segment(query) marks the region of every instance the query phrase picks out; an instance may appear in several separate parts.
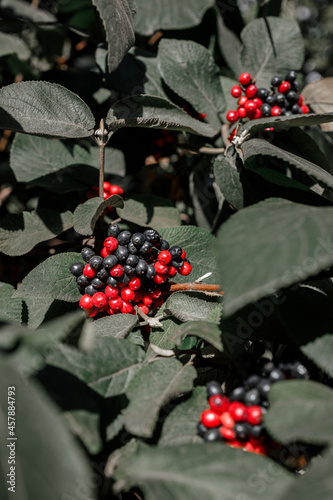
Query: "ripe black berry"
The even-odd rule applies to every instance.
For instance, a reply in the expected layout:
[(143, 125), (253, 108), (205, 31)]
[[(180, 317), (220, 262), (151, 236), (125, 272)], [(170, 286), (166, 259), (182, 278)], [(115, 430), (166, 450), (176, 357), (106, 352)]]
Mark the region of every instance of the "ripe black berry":
[(297, 75), (296, 71), (292, 70), (291, 70), (286, 74), (285, 79), (285, 80), (291, 83), (292, 83), (296, 80), (297, 76)]
[(208, 429), (204, 424), (200, 421), (197, 426), (197, 431), (199, 435), (203, 436)]
[(245, 390), (244, 387), (240, 386), (232, 390), (229, 397), (230, 401), (241, 401), (241, 403), (244, 399), (245, 394)]
[(249, 429), (249, 425), (245, 422), (236, 422), (234, 428), (235, 433), (237, 438), (243, 440), (247, 437)]
[(126, 264), (122, 267), (124, 267), (124, 272), (129, 275), (131, 276), (135, 274), (135, 267), (133, 267), (127, 264)]
[(131, 239), (132, 243), (137, 247), (141, 247), (145, 241), (145, 237), (143, 233), (139, 233), (139, 232), (133, 235)]
[(106, 282), (107, 284), (108, 285), (112, 287), (113, 288), (119, 287), (118, 286), (118, 282), (114, 277), (110, 276), (109, 276)]
[(82, 274), (82, 275), (79, 276), (76, 281), (77, 285), (81, 287), (86, 287), (89, 283), (89, 281), (87, 277)]
[(129, 242), (127, 246), (128, 250), (129, 250), (130, 254), (135, 255), (139, 255), (139, 251), (137, 247), (135, 246), (133, 242)]
[(118, 281), (119, 283), (128, 284), (131, 278), (130, 277), (125, 271), (119, 278), (118, 276)]
[(269, 380), (273, 383), (280, 381), (285, 379), (285, 377), (283, 373), (280, 369), (276, 368), (272, 370), (269, 375)]
[(109, 275), (109, 273), (105, 267), (103, 267), (97, 272), (96, 277), (102, 280), (106, 279)]
[(145, 260), (141, 259), (140, 259), (136, 267), (136, 273), (141, 275), (146, 273), (148, 266), (147, 262)]
[(76, 262), (71, 265), (69, 269), (71, 273), (72, 274), (77, 277), (81, 275), (85, 266), (84, 265), (82, 262)]
[(153, 244), (155, 244), (159, 242), (161, 238), (159, 232), (153, 229), (149, 229), (143, 232), (145, 239)]
[(303, 114), (302, 110), (298, 104), (294, 104), (291, 109), (293, 115), (294, 114)]
[(249, 434), (254, 437), (257, 438), (261, 436), (264, 432), (264, 429), (262, 424), (258, 424), (256, 425), (250, 425), (248, 429), (249, 429)]
[(273, 95), (269, 95), (266, 99), (266, 104), (269, 104), (270, 106), (274, 105), (275, 100)]
[(118, 262), (118, 260), (116, 256), (114, 255), (107, 255), (109, 256), (105, 257), (103, 263), (104, 267), (108, 270), (115, 266)]
[(291, 103), (297, 103), (299, 101), (300, 97), (298, 93), (293, 90), (290, 90), (286, 95), (287, 100)]
[(262, 375), (265, 377), (269, 375), (270, 373), (275, 367), (274, 363), (270, 361), (267, 361), (262, 367)]
[(183, 259), (175, 259), (171, 260), (171, 265), (177, 269), (181, 268), (182, 267), (184, 263)]
[(292, 377), (297, 378), (301, 378), (301, 379), (310, 377), (309, 376), (308, 371), (305, 367), (305, 366), (300, 363), (296, 363), (292, 366), (291, 371), (291, 373)]
[(261, 380), (261, 377), (258, 375), (254, 374), (252, 375), (251, 375), (245, 380), (244, 385), (250, 388), (256, 387)]
[(124, 231), (120, 232), (117, 238), (119, 243), (119, 245), (126, 245), (130, 242), (131, 238), (131, 234), (130, 231)]
[(103, 264), (103, 258), (99, 256), (96, 255), (92, 257), (91, 258), (89, 261), (90, 267), (96, 270), (97, 270), (101, 268)]
[(96, 290), (93, 285), (88, 285), (85, 289), (85, 293), (90, 296), (93, 296), (96, 292)]
[(208, 399), (211, 396), (218, 395), (216, 394), (222, 395), (223, 393), (221, 386), (218, 382), (213, 381), (209, 382), (208, 382), (206, 386), (207, 394)]
[(257, 388), (261, 396), (265, 398), (266, 398), (269, 392), (271, 387), (271, 383), (270, 381), (266, 379), (263, 379), (258, 383)]
[(176, 259), (181, 258), (182, 254), (182, 248), (179, 246), (171, 246), (173, 247), (169, 248), (169, 251), (171, 255), (172, 259)]
[(264, 103), (261, 108), (262, 117), (263, 116), (267, 116), (267, 117), (271, 116), (271, 106), (269, 104), (265, 103)]
[(103, 281), (96, 277), (97, 278), (94, 278), (91, 282), (91, 284), (94, 288), (99, 289), (103, 287), (104, 285)]
[(153, 279), (156, 274), (156, 271), (154, 265), (152, 264), (148, 264), (146, 273), (146, 277), (149, 279)]
[(257, 97), (263, 101), (265, 101), (269, 94), (269, 90), (265, 88), (258, 88), (257, 93)]
[(274, 76), (271, 80), (271, 85), (274, 87), (278, 87), (282, 82), (283, 81), (281, 77), (279, 76)]
[(83, 260), (88, 263), (91, 258), (95, 255), (95, 253), (92, 249), (88, 247), (84, 247), (83, 249), (82, 247), (81, 253)]
[(168, 242), (166, 240), (162, 239), (161, 240), (159, 244), (158, 243), (158, 247), (161, 251), (165, 250), (168, 250), (170, 246)]
[(137, 255), (129, 254), (127, 259), (126, 261), (126, 265), (133, 266), (134, 268), (137, 264), (139, 260), (139, 257)]
[(214, 428), (207, 430), (203, 436), (204, 440), (207, 442), (211, 442), (218, 441), (221, 439), (221, 435), (218, 428)]
[(126, 260), (129, 254), (128, 248), (124, 246), (120, 245), (119, 245), (115, 253), (116, 258), (121, 262)]
[(140, 246), (140, 250), (139, 248), (140, 254), (144, 255), (149, 254), (152, 248), (152, 243), (148, 241), (145, 241), (141, 247)]
[(115, 238), (119, 235), (120, 231), (119, 225), (115, 223), (109, 226), (107, 231), (107, 235), (111, 237), (115, 237)]
[(275, 96), (275, 102), (278, 106), (283, 107), (285, 104), (285, 95), (281, 93), (277, 93)]
[(244, 396), (244, 403), (249, 406), (258, 405), (260, 402), (260, 394), (257, 388), (253, 388), (246, 392)]

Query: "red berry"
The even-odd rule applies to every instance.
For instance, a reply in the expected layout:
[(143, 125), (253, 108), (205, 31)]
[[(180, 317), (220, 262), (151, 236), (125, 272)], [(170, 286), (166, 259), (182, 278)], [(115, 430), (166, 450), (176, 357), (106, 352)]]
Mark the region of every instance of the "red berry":
[(258, 108), (262, 108), (261, 107), (263, 103), (262, 100), (257, 97), (256, 96), (253, 100), (256, 104)]
[(105, 294), (101, 292), (98, 292), (93, 295), (93, 304), (96, 309), (100, 311), (106, 309), (108, 302), (107, 298)]
[(243, 448), (244, 444), (244, 443), (236, 439), (234, 440), (229, 440), (226, 444), (231, 447), (236, 448)]
[(158, 259), (161, 264), (165, 264), (165, 265), (170, 263), (171, 259), (171, 254), (169, 251), (165, 250), (164, 250), (160, 252), (158, 256)]
[(168, 272), (167, 273), (168, 277), (174, 277), (177, 273), (177, 269), (174, 267), (170, 265), (168, 268)]
[(229, 399), (226, 397), (219, 394), (215, 395), (213, 395), (209, 397), (208, 402), (211, 409), (216, 412), (220, 414), (221, 414), (227, 411), (229, 406)]
[(281, 111), (282, 112), (280, 107), (278, 106), (273, 106), (271, 110), (271, 116), (277, 116), (281, 115)]
[(110, 197), (110, 193), (106, 191), (105, 191), (103, 195), (104, 200), (108, 199)]
[(281, 93), (286, 93), (291, 89), (291, 85), (290, 82), (284, 81), (279, 85), (278, 90), (278, 92)]
[(112, 253), (105, 247), (103, 247), (100, 253), (100, 255), (104, 258)]
[(255, 405), (253, 406), (252, 406), (247, 409), (248, 413), (247, 419), (250, 424), (255, 425), (260, 424), (262, 421), (262, 411), (261, 407)]
[(303, 113), (304, 114), (308, 114), (309, 112), (309, 107), (307, 105), (303, 104), (302, 106), (301, 104), (301, 109)]
[(88, 317), (92, 317), (96, 316), (98, 311), (96, 309), (92, 308), (90, 309), (85, 309), (85, 312)]
[(238, 114), (240, 118), (245, 118), (247, 116), (247, 112), (245, 107), (239, 107), (237, 110)]
[(245, 93), (246, 97), (250, 98), (254, 98), (256, 96), (257, 92), (258, 89), (257, 89), (256, 85), (249, 85), (246, 89)]
[(301, 94), (297, 103), (300, 107), (303, 103), (303, 97)]
[(156, 273), (161, 274), (166, 274), (168, 271), (168, 266), (161, 264), (161, 262), (157, 261), (154, 265), (156, 272)]
[(230, 415), (233, 419), (235, 422), (240, 421), (246, 421), (248, 413), (248, 409), (247, 408), (243, 403), (234, 401), (236, 402), (234, 402), (230, 403), (229, 410)]
[(112, 315), (114, 314), (114, 310), (108, 305), (107, 309), (106, 307), (106, 312), (108, 315)]
[(117, 185), (110, 185), (109, 191), (111, 195), (115, 194), (122, 195), (123, 193), (123, 189)]
[(245, 72), (239, 76), (239, 83), (242, 85), (247, 85), (251, 82), (252, 78), (250, 74)]
[(160, 284), (164, 283), (167, 279), (167, 276), (164, 274), (158, 274), (158, 273), (154, 276), (153, 280), (156, 284)]
[(257, 107), (256, 103), (252, 100), (248, 100), (245, 104), (244, 106), (247, 112), (247, 113), (256, 112), (254, 111), (258, 108)]
[(232, 429), (234, 428), (235, 422), (231, 416), (229, 412), (225, 411), (220, 417), (220, 421), (224, 427), (226, 427)]
[(185, 261), (180, 269), (178, 269), (178, 273), (183, 276), (186, 276), (190, 274), (192, 270), (191, 264)]
[(132, 290), (127, 286), (127, 287), (122, 288), (120, 295), (123, 300), (128, 302), (134, 300), (135, 298), (135, 292)]
[(149, 312), (149, 308), (145, 305), (141, 303), (140, 304), (139, 302), (138, 307), (144, 314), (148, 314)]
[(144, 292), (142, 295), (142, 303), (147, 306), (151, 305), (153, 301), (153, 300), (149, 293), (148, 292)]
[(220, 416), (215, 412), (210, 409), (207, 409), (202, 412), (201, 417), (201, 422), (208, 428), (218, 427), (220, 424)]
[(154, 300), (153, 305), (154, 308), (158, 308), (162, 306), (164, 302), (164, 298), (163, 297), (159, 297), (159, 298)]
[(110, 299), (116, 298), (118, 296), (119, 292), (118, 288), (115, 288), (110, 286), (106, 286), (105, 291), (105, 295)]
[(132, 304), (131, 304), (125, 300), (124, 300), (121, 306), (121, 310), (120, 308), (121, 313), (128, 314), (132, 313), (133, 312), (133, 308)]
[(186, 254), (185, 250), (182, 250), (181, 258), (184, 260), (186, 258)]
[(128, 284), (128, 286), (131, 290), (136, 291), (141, 287), (141, 282), (140, 278), (136, 277), (134, 278), (132, 278)]
[(79, 304), (81, 308), (88, 310), (92, 308), (93, 306), (93, 297), (88, 295), (87, 293), (80, 298)]
[(109, 237), (104, 240), (104, 247), (105, 247), (111, 252), (115, 251), (117, 249), (118, 245), (118, 241), (116, 238), (112, 237)]
[(242, 96), (238, 101), (238, 105), (241, 107), (244, 107), (245, 103), (249, 100), (248, 99), (246, 96)]
[(156, 288), (156, 289), (150, 292), (150, 296), (154, 299), (159, 299), (157, 298), (161, 297), (161, 290), (158, 288)]
[(229, 440), (234, 441), (236, 438), (236, 433), (232, 429), (222, 426), (220, 430), (220, 432), (223, 438), (229, 441)]
[(252, 113), (249, 115), (250, 119), (256, 119), (260, 118), (262, 114), (260, 109), (257, 108), (254, 113)]
[(121, 297), (118, 296), (117, 298), (111, 300), (110, 299), (108, 303), (110, 307), (114, 310), (119, 311), (121, 308), (123, 302), (121, 298)]
[(109, 182), (106, 181), (103, 183), (104, 191), (109, 192), (110, 188), (110, 186), (111, 186)]
[(84, 268), (83, 271), (84, 276), (86, 276), (88, 278), (94, 278), (95, 276), (97, 271), (92, 268), (91, 267), (88, 263)]
[(238, 115), (237, 111), (233, 110), (231, 110), (227, 113), (226, 117), (229, 122), (232, 123), (236, 122), (238, 119), (239, 118)]
[(116, 264), (118, 265), (113, 266), (110, 271), (110, 275), (114, 277), (121, 277), (124, 273), (124, 269), (120, 264)]
[(135, 302), (140, 302), (142, 297), (142, 293), (141, 289), (137, 290), (135, 292)]
[(243, 449), (246, 451), (250, 452), (254, 452), (255, 448), (253, 444), (249, 441), (245, 444), (245, 445)]
[(238, 85), (236, 85), (231, 88), (231, 95), (235, 98), (239, 98), (241, 96), (242, 92), (242, 90), (240, 86)]

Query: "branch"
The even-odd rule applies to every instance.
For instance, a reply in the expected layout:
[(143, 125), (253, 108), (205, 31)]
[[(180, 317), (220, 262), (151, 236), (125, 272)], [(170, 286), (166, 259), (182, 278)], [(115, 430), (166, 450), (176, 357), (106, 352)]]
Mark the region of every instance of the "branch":
[(216, 292), (223, 295), (224, 293), (221, 289), (219, 285), (211, 284), (206, 284), (196, 283), (194, 282), (192, 283), (171, 284), (169, 290), (170, 292), (183, 291), (190, 291), (211, 292)]

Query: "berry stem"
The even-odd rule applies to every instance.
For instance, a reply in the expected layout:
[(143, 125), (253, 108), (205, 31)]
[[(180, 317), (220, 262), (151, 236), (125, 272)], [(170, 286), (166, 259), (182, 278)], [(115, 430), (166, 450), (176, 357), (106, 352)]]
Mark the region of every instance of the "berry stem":
[(219, 285), (211, 284), (205, 284), (197, 283), (193, 283), (171, 284), (170, 287), (169, 291), (171, 292), (182, 291), (193, 291), (193, 290), (205, 292), (217, 292), (223, 295), (225, 293), (221, 290)]
[(181, 149), (185, 149), (188, 150), (193, 153), (201, 153), (211, 155), (218, 155), (225, 152), (225, 148), (213, 148), (202, 146), (204, 147), (199, 147), (194, 145), (188, 144), (182, 144), (180, 143), (176, 145)]

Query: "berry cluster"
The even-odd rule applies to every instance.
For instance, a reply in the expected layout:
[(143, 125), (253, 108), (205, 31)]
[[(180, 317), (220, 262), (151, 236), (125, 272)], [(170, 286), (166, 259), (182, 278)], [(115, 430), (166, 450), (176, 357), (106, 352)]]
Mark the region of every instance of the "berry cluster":
[[(117, 185), (113, 185), (106, 181), (104, 183), (104, 200), (105, 200), (112, 196), (116, 194), (121, 196), (124, 192), (122, 188), (121, 187)], [(89, 199), (99, 195), (99, 187), (97, 186), (93, 186), (90, 191), (88, 191), (86, 195), (87, 199)]]
[(296, 81), (297, 75), (295, 71), (292, 70), (287, 73), (284, 80), (279, 76), (274, 76), (271, 81), (271, 89), (259, 88), (253, 83), (250, 73), (242, 73), (239, 78), (240, 85), (233, 86), (231, 90), (231, 95), (238, 100), (238, 106), (237, 110), (230, 110), (227, 114), (227, 119), (230, 123), (234, 123), (239, 119), (249, 118), (251, 120), (263, 117), (276, 117), (282, 115), (289, 116), (295, 114), (307, 114), (309, 111), (308, 105), (303, 104), (303, 98), (299, 91), (300, 87), (298, 82)]
[(277, 367), (270, 361), (264, 364), (260, 374), (253, 374), (246, 378), (243, 385), (234, 388), (228, 397), (223, 394), (220, 383), (213, 381), (206, 385), (209, 409), (204, 410), (201, 415), (201, 419), (198, 425), (198, 432), (207, 442), (224, 440), (229, 446), (243, 448), (244, 450), (266, 455), (277, 445), (268, 435), (262, 422), (263, 416), (269, 406), (268, 394), (273, 383), (287, 379), (305, 379), (309, 378), (308, 371), (301, 362), (289, 363), (280, 363)]
[(86, 264), (79, 262), (73, 263), (70, 267), (70, 271), (76, 278), (78, 288), (81, 294), (80, 305), (86, 312), (89, 317), (93, 317), (100, 313), (111, 315), (118, 313), (131, 313), (135, 314), (134, 305), (136, 305), (147, 315), (152, 308), (158, 308), (163, 304), (165, 295), (168, 291), (168, 279), (174, 277), (178, 273), (184, 276), (189, 275), (192, 269), (185, 252), (180, 246), (171, 246), (167, 243), (155, 229), (148, 229), (143, 232), (132, 233), (126, 230), (122, 231), (117, 223), (109, 225), (102, 250), (98, 256), (90, 247), (84, 247), (81, 252), (82, 257)]

